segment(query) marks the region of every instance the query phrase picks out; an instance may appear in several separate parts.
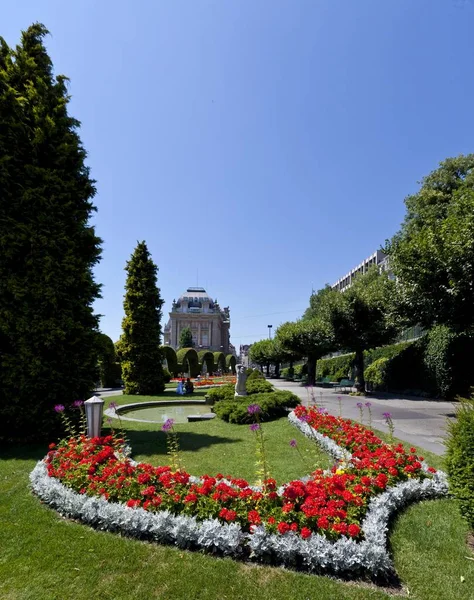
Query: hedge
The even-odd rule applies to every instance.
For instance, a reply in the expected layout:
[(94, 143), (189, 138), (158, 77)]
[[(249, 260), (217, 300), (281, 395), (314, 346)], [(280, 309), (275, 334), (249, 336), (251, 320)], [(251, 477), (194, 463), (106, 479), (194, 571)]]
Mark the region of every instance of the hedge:
[[(235, 386), (232, 384), (226, 384), (219, 387), (210, 389), (206, 396), (214, 403), (226, 400), (233, 400), (235, 395)], [(273, 392), (273, 387), (269, 382), (264, 379), (256, 378), (252, 379), (248, 378), (246, 382), (246, 389), (248, 394), (252, 395), (260, 393)]]
[(474, 400), (462, 400), (456, 411), (456, 419), (449, 424), (449, 436), (447, 442), (446, 464), (449, 479), (450, 489), (458, 501), (461, 514), (467, 521), (470, 527), (474, 531)]
[(251, 404), (258, 404), (262, 410), (259, 415), (260, 421), (266, 421), (288, 415), (286, 408), (294, 408), (300, 404), (299, 397), (288, 391), (275, 391), (266, 393), (256, 394), (241, 398), (237, 398), (233, 400), (224, 400), (218, 403), (214, 407), (214, 411), (218, 417), (230, 423), (243, 424), (253, 423), (255, 419), (253, 414), (249, 414), (248, 407)]
[(453, 332), (447, 327), (442, 325), (433, 328), (426, 336), (426, 345), (424, 357), (424, 363), (431, 376), (434, 389), (437, 395), (451, 399), (457, 395), (469, 395), (470, 387), (474, 382), (473, 367), (474, 339), (466, 334)]

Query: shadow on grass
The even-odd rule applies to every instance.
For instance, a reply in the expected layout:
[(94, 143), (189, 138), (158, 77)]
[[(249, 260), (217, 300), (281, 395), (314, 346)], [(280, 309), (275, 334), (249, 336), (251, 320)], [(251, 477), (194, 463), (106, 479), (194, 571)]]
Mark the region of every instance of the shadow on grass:
[(10, 444), (0, 445), (0, 461), (13, 459), (20, 460), (40, 460), (45, 457), (48, 451), (48, 443), (40, 444)]
[[(167, 455), (166, 434), (161, 431), (139, 430), (126, 430), (125, 432), (129, 443), (132, 449), (132, 455), (145, 455), (149, 456), (156, 455)], [(202, 434), (191, 432), (186, 432), (182, 434), (178, 434), (180, 450), (185, 451), (195, 451), (215, 445), (242, 442), (238, 439), (206, 434)]]

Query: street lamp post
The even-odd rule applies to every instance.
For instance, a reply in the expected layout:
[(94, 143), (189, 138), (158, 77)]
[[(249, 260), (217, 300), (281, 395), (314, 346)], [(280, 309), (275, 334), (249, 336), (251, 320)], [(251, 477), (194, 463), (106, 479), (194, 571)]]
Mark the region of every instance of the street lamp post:
[(271, 341), (271, 335), (272, 325), (268, 325), (269, 333), (269, 338)]

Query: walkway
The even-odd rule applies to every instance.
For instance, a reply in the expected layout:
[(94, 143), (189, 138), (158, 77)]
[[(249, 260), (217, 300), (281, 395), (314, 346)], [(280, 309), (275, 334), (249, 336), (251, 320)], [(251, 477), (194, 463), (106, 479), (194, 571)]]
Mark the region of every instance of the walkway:
[[(386, 397), (382, 394), (368, 397), (355, 397), (319, 387), (307, 388), (298, 383), (274, 379), (270, 379), (271, 383), (278, 389), (291, 391), (299, 397), (304, 405), (315, 402), (319, 405), (325, 407), (330, 414), (339, 415), (339, 404), (338, 397), (341, 397), (342, 417), (360, 421), (360, 413), (356, 403), (371, 401), (372, 424), (375, 429), (389, 432), (382, 413), (390, 412), (395, 426), (394, 435), (410, 444), (416, 445), (439, 455), (444, 454), (447, 422), (454, 417), (455, 404), (445, 401), (418, 399), (406, 399), (394, 397)], [(368, 424), (368, 412), (364, 406), (364, 424)]]

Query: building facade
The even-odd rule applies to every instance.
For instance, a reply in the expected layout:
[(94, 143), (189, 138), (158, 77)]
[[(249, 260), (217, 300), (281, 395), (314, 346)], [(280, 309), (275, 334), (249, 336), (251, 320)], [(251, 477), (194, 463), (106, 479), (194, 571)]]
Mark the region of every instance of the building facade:
[(387, 271), (392, 279), (393, 276), (390, 272), (389, 261), (389, 257), (381, 251), (378, 250), (368, 257), (355, 267), (348, 273), (336, 281), (331, 287), (336, 290), (343, 292), (351, 286), (353, 281), (359, 274), (363, 274), (367, 272), (371, 266), (376, 265), (380, 271)]
[(230, 307), (220, 308), (218, 302), (210, 297), (204, 288), (198, 287), (189, 287), (177, 300), (173, 300), (172, 309), (169, 315), (169, 320), (164, 329), (164, 343), (178, 350), (181, 331), (187, 326), (191, 329), (195, 350), (201, 350), (220, 351), (226, 354), (232, 353), (235, 349), (230, 343)]

